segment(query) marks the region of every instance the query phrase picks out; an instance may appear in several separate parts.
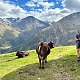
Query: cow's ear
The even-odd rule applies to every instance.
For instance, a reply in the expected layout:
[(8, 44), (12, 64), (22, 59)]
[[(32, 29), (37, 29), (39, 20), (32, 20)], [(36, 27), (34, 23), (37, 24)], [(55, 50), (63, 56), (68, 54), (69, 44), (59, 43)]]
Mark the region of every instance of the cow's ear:
[(16, 52), (19, 53), (19, 51)]

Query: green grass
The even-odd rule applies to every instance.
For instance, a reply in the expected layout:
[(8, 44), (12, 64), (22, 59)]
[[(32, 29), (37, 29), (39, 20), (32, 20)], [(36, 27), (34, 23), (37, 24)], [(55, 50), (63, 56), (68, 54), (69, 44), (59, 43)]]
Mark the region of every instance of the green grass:
[(80, 63), (76, 61), (77, 59), (76, 51), (76, 47), (74, 46), (61, 46), (63, 47), (58, 47), (51, 49), (51, 52), (49, 56), (48, 57), (48, 63), (45, 64), (45, 69), (42, 70), (37, 67), (39, 67), (38, 58), (36, 53), (35, 50), (30, 50), (29, 53), (30, 51), (30, 55), (26, 57), (18, 59), (17, 58), (15, 55), (15, 52), (8, 54), (1, 54), (0, 57), (0, 76), (1, 80), (80, 80)]

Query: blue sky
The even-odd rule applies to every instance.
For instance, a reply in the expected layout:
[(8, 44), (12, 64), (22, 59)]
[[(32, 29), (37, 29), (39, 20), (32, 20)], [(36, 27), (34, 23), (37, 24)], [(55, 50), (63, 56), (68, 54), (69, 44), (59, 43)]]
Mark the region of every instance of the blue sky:
[(23, 18), (29, 16), (33, 16), (43, 21), (48, 21), (52, 22), (53, 21), (57, 21), (66, 16), (75, 12), (76, 12), (80, 11), (80, 0), (0, 0), (0, 17), (4, 18), (7, 17), (12, 17), (16, 18), (18, 17)]
[[(36, 2), (39, 1), (39, 2), (43, 0), (35, 0), (37, 1), (35, 1), (35, 2), (31, 0), (7, 0), (10, 1), (13, 5), (13, 3), (20, 6), (21, 7), (26, 10), (28, 11), (32, 8), (30, 6), (26, 6), (26, 4), (30, 2), (34, 2), (35, 6), (38, 2)], [(62, 4), (62, 0), (44, 0), (43, 1), (45, 3), (48, 2), (49, 3), (53, 3), (51, 2), (55, 3), (49, 8), (61, 8), (62, 9), (63, 8)], [(37, 9), (35, 8), (39, 9), (38, 8), (43, 8), (43, 6), (40, 6), (38, 7), (37, 6), (33, 8)]]

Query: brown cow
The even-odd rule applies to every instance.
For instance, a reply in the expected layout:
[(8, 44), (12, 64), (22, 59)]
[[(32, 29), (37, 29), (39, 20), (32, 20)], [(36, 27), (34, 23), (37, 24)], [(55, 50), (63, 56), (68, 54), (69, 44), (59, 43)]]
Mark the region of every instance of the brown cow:
[(27, 51), (18, 51), (16, 54), (17, 57), (18, 55), (18, 58), (21, 58), (29, 55), (29, 52)]
[(41, 42), (37, 44), (36, 45), (36, 51), (38, 55), (40, 65), (39, 69), (44, 69), (44, 63), (47, 62), (47, 57), (50, 53), (50, 48), (47, 42)]

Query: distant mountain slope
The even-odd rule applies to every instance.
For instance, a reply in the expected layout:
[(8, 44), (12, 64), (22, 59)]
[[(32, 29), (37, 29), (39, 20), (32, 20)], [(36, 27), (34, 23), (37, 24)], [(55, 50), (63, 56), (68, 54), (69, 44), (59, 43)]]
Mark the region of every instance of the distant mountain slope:
[[(75, 44), (75, 39), (74, 39), (76, 34), (79, 29), (80, 31), (80, 12), (78, 12), (67, 16), (63, 18), (57, 22), (52, 22), (52, 23), (49, 27), (49, 24), (41, 21), (31, 16), (27, 17), (23, 19), (18, 19), (20, 18), (15, 19), (13, 18), (5, 19), (6, 22), (7, 20), (10, 21), (11, 24), (7, 24), (10, 25), (11, 25), (13, 29), (17, 30), (17, 31), (21, 33), (18, 35), (19, 36), (13, 39), (7, 39), (6, 37), (6, 41), (8, 41), (12, 46), (13, 47), (9, 48), (10, 49), (6, 51), (13, 51), (24, 50), (33, 49), (35, 48), (35, 44), (38, 42), (43, 41), (54, 41), (55, 45), (55, 46), (64, 45), (71, 45)], [(5, 22), (3, 21), (2, 21), (3, 23)]]
[(70, 45), (75, 43), (75, 39), (74, 39), (76, 34), (79, 29), (80, 31), (80, 12), (76, 12), (78, 13), (75, 13), (65, 17), (59, 21), (54, 24), (54, 23), (49, 27), (52, 29), (54, 29), (56, 37), (57, 43), (59, 45)]
[(46, 22), (42, 22), (44, 21), (39, 20), (36, 18), (32, 16), (29, 16), (22, 19), (18, 18), (6, 18), (0, 19), (0, 21), (6, 24), (15, 28), (17, 28), (21, 30), (21, 31), (24, 30), (22, 31), (26, 30), (24, 31), (29, 31), (33, 29), (40, 28), (38, 29), (42, 28), (47, 27), (50, 25)]
[(49, 25), (49, 24), (41, 21), (31, 16), (27, 17), (18, 22), (16, 22), (14, 27), (17, 27), (19, 30), (20, 28), (20, 30), (22, 34), (19, 36), (23, 38), (23, 36), (27, 39), (28, 39), (35, 34), (36, 34), (43, 29), (48, 27)]
[(16, 18), (8, 18), (0, 19), (0, 21), (12, 27), (13, 28), (14, 28), (19, 31), (24, 35), (25, 33), (28, 37), (29, 36), (35, 35), (34, 34), (39, 32), (41, 30), (48, 27), (49, 25), (50, 24), (39, 20), (32, 16), (28, 16), (28, 17), (22, 19), (18, 18), (14, 19)]
[(4, 52), (1, 50), (5, 50), (13, 46), (11, 45), (10, 41), (18, 37), (20, 33), (20, 32), (16, 30), (9, 26), (8, 26), (5, 24), (1, 22), (0, 23), (0, 53)]
[(55, 45), (70, 45), (75, 44), (75, 39), (74, 39), (76, 34), (79, 29), (80, 31), (80, 12), (78, 12), (67, 16), (63, 18), (59, 21), (54, 23), (54, 21), (50, 26), (50, 27), (43, 29), (40, 33), (35, 35), (31, 41), (29, 43), (31, 44), (35, 41), (34, 45), (36, 42), (43, 41), (54, 41)]
[[(13, 30), (15, 31), (8, 30), (10, 31), (7, 30), (6, 32), (3, 26), (1, 29), (3, 32), (1, 32), (1, 34), (4, 33), (6, 34), (2, 36), (4, 37), (3, 39), (1, 36), (1, 40), (4, 40), (2, 39), (6, 40), (6, 43), (9, 42), (8, 44), (12, 46), (11, 47), (9, 50), (6, 51), (13, 51), (22, 50), (25, 43), (29, 41), (29, 39), (31, 39), (33, 35), (37, 34), (43, 29), (48, 27), (49, 25), (49, 24), (44, 22), (37, 19), (32, 16), (27, 17), (22, 19), (16, 18), (18, 19), (12, 18), (8, 18), (0, 19), (1, 22), (6, 25), (10, 25), (6, 28), (10, 27), (8, 28)], [(4, 50), (1, 52), (6, 52)], [(16, 33), (19, 32), (19, 35)], [(8, 34), (9, 33), (11, 34)], [(14, 37), (11, 37), (12, 36)]]
[[(20, 32), (9, 26), (1, 22), (0, 23), (0, 38), (3, 36), (6, 31), (11, 31), (11, 33), (13, 33), (15, 37), (18, 37), (18, 35)], [(10, 37), (9, 34), (8, 36)]]
[(16, 27), (22, 30), (25, 30), (26, 28), (26, 31), (29, 31), (33, 29), (40, 28), (38, 29), (43, 28), (48, 26), (50, 25), (37, 19), (32, 16), (27, 16), (29, 17), (24, 18), (19, 21), (17, 21), (15, 25), (12, 27)]

